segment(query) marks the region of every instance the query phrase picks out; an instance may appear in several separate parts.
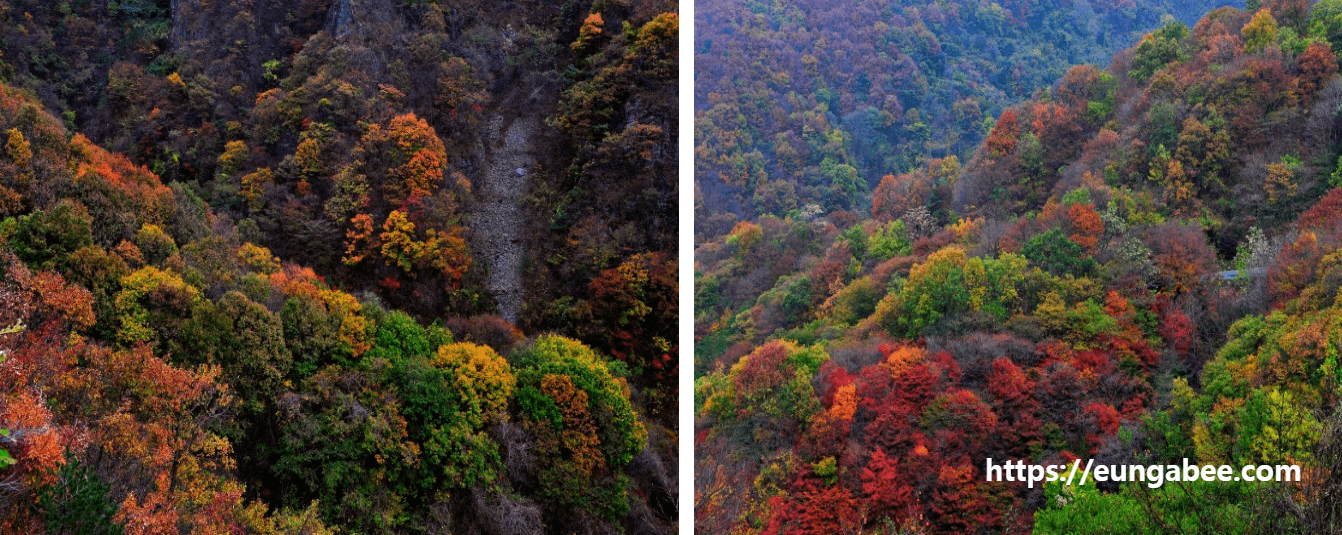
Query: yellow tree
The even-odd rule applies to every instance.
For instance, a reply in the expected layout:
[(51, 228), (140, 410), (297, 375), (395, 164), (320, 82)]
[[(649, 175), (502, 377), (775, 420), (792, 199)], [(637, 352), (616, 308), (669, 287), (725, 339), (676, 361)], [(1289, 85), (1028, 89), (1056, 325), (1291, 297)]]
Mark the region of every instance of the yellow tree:
[(432, 229), (425, 232), (427, 236), (421, 248), (423, 255), (419, 260), (425, 267), (443, 272), (455, 287), (470, 266), (471, 260), (467, 250), (465, 240), (461, 235), (462, 231), (461, 226), (453, 226), (447, 231)]
[(467, 342), (462, 342), (439, 347), (432, 364), (457, 379), (455, 392), (468, 420), (477, 426), (505, 419), (507, 406), (516, 382), (508, 362), (489, 347)]
[(414, 240), (416, 227), (414, 223), (409, 220), (404, 212), (396, 210), (390, 213), (383, 225), (383, 231), (380, 235), (381, 241), (381, 254), (388, 265), (396, 266), (407, 272), (411, 272), (414, 268), (415, 260), (422, 256), (422, 245)]
[(270, 168), (261, 168), (240, 178), (240, 184), (239, 195), (243, 197), (247, 202), (250, 209), (254, 211), (259, 210), (262, 206), (262, 197), (267, 186), (271, 185), (274, 181), (272, 172)]
[(1249, 23), (1245, 25), (1241, 31), (1245, 44), (1245, 51), (1250, 53), (1260, 50), (1276, 43), (1277, 39), (1278, 27), (1277, 22), (1268, 9), (1262, 9), (1257, 12)]
[(416, 240), (416, 225), (399, 209), (390, 213), (383, 225), (383, 231), (379, 236), (381, 245), (380, 251), (387, 264), (399, 267), (411, 275), (415, 269), (432, 269), (442, 272), (455, 284), (464, 274), (471, 262), (460, 227), (454, 226), (447, 231), (432, 229), (424, 230), (424, 239)]
[(184, 282), (181, 278), (170, 272), (161, 271), (153, 266), (147, 266), (121, 279), (121, 290), (115, 297), (114, 306), (120, 325), (117, 335), (118, 340), (128, 344), (152, 341), (157, 335), (158, 331), (180, 321), (201, 298), (200, 291)]
[(245, 142), (238, 140), (227, 142), (224, 152), (218, 157), (219, 169), (220, 173), (226, 176), (231, 175), (247, 167), (250, 163), (250, 152)]
[(18, 129), (11, 129), (7, 132), (6, 153), (16, 166), (21, 167), (27, 166), (33, 156), (29, 143)]
[(1285, 196), (1294, 194), (1297, 186), (1295, 182), (1294, 171), (1291, 165), (1284, 161), (1267, 165), (1267, 175), (1264, 182), (1264, 190), (1268, 193), (1268, 204), (1276, 204)]

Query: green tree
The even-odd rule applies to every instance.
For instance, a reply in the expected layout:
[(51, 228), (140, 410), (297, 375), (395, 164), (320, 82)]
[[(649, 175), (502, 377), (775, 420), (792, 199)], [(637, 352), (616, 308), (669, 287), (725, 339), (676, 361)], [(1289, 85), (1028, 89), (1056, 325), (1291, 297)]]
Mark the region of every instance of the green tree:
[(1320, 0), (1313, 6), (1308, 23), (1309, 32), (1311, 36), (1320, 37), (1326, 39), (1335, 55), (1342, 52), (1342, 0)]
[[(912, 246), (908, 230), (902, 219), (897, 219), (882, 227), (878, 227), (876, 231), (870, 235), (864, 246), (867, 252), (868, 257), (878, 261), (883, 261), (896, 256), (906, 256), (912, 254)], [(854, 257), (859, 255), (854, 249)]]
[(43, 513), (42, 518), (48, 533), (79, 535), (120, 535), (124, 531), (121, 525), (114, 522), (113, 518), (117, 510), (117, 505), (109, 495), (109, 487), (94, 473), (82, 464), (80, 460), (67, 452), (67, 460), (49, 475), (50, 483), (39, 487), (37, 494), (37, 504)]
[(1022, 253), (1031, 263), (1056, 276), (1067, 274), (1082, 275), (1091, 269), (1094, 265), (1094, 260), (1085, 257), (1082, 247), (1067, 237), (1061, 230), (1055, 229), (1033, 236), (1022, 248)]
[(1321, 435), (1322, 426), (1307, 408), (1303, 407), (1292, 393), (1275, 387), (1255, 390), (1245, 403), (1239, 424), (1240, 461), (1245, 463), (1268, 464), (1307, 463), (1312, 459), (1311, 450)]
[[(1045, 484), (1044, 507), (1035, 513), (1034, 533), (1044, 535), (1080, 534), (1139, 535), (1170, 533), (1264, 533), (1272, 514), (1256, 508), (1270, 499), (1271, 486), (1240, 482), (1169, 482), (1154, 490), (1141, 482), (1125, 484), (1119, 492), (1102, 492), (1093, 484), (1082, 486), (1067, 486), (1059, 481)], [(1275, 528), (1283, 527), (1280, 521)]]
[(1170, 17), (1162, 27), (1144, 36), (1135, 51), (1132, 61), (1132, 66), (1129, 75), (1140, 82), (1144, 82), (1156, 72), (1173, 62), (1186, 60), (1188, 55), (1184, 48), (1184, 43), (1190, 32), (1185, 24)]
[(173, 239), (157, 225), (151, 224), (145, 224), (135, 233), (134, 242), (142, 254), (144, 261), (148, 264), (160, 265), (165, 260), (177, 252), (177, 246)]
[(1278, 23), (1269, 10), (1264, 9), (1257, 12), (1250, 21), (1241, 31), (1244, 41), (1244, 46), (1246, 53), (1256, 52), (1277, 43), (1278, 31)]
[(120, 290), (114, 300), (114, 307), (120, 327), (116, 335), (119, 341), (126, 344), (155, 341), (162, 333), (171, 333), (188, 317), (193, 308), (202, 299), (199, 290), (187, 284), (178, 276), (170, 272), (161, 271), (153, 266), (147, 266), (122, 278)]
[(468, 342), (440, 346), (434, 354), (404, 358), (390, 368), (390, 383), (395, 386), (402, 403), (409, 439), (420, 445), (421, 457), (413, 478), (417, 496), (431, 495), (450, 488), (464, 488), (491, 481), (497, 476), (501, 463), (497, 444), (482, 431), (486, 424), (502, 421), (515, 384), (509, 363), (489, 348)]
[(394, 391), (378, 370), (344, 370), (329, 366), (307, 379), (281, 414), (274, 462), (270, 469), (280, 483), (277, 489), (287, 504), (305, 504), (317, 499), (326, 519), (353, 531), (386, 534), (395, 532), (411, 518), (406, 498), (420, 457), (420, 447), (409, 440), (406, 419), (400, 412)]
[(62, 271), (65, 267), (70, 254), (93, 243), (92, 218), (82, 204), (72, 200), (64, 200), (48, 211), (37, 210), (30, 214), (0, 222), (0, 233), (8, 243), (12, 251), (28, 265), (42, 269)]
[(540, 338), (514, 355), (517, 384), (517, 400), (524, 418), (540, 442), (542, 494), (562, 506), (578, 506), (607, 518), (619, 518), (628, 508), (624, 488), (628, 480), (620, 473), (647, 444), (647, 432), (635, 413), (629, 399), (629, 390), (624, 380), (615, 376), (603, 358), (581, 343), (571, 339), (551, 335)]
[(373, 347), (365, 354), (366, 358), (385, 358), (393, 362), (412, 357), (428, 357), (441, 346), (451, 344), (453, 340), (451, 332), (438, 325), (425, 328), (404, 312), (397, 310), (389, 313), (379, 321), (378, 326), (373, 338)]
[(237, 393), (243, 413), (251, 417), (272, 413), (276, 400), (285, 389), (283, 382), (291, 373), (292, 357), (284, 343), (282, 319), (261, 305), (251, 301), (239, 291), (226, 292), (217, 302), (202, 300), (193, 309), (189, 320), (184, 323), (178, 336), (169, 342), (170, 352), (176, 360), (192, 364), (210, 364), (222, 367), (222, 378)]
[(962, 248), (950, 247), (938, 251), (929, 256), (926, 262), (914, 266), (910, 271), (908, 279), (899, 295), (901, 312), (896, 319), (897, 331), (902, 336), (917, 338), (924, 329), (935, 324), (943, 317), (968, 311), (970, 306), (970, 294), (964, 278), (964, 268), (969, 258)]
[(340, 320), (329, 314), (326, 307), (320, 300), (308, 296), (300, 295), (286, 299), (280, 313), (285, 344), (292, 357), (293, 365), (291, 378), (296, 379), (304, 379), (316, 373), (322, 366), (335, 362), (348, 361), (353, 356), (339, 340)]
[(821, 172), (829, 180), (829, 192), (830, 204), (838, 209), (851, 209), (860, 203), (867, 190), (867, 184), (860, 176), (855, 168), (847, 164), (837, 164), (827, 157), (821, 164)]

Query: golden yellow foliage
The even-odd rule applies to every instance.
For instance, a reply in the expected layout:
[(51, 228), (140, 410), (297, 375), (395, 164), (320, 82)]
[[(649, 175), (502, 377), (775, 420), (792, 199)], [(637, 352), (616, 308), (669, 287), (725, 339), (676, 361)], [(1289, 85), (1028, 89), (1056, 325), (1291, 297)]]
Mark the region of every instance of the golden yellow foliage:
[(243, 169), (250, 164), (251, 154), (247, 145), (244, 141), (238, 140), (226, 143), (224, 152), (219, 156), (218, 161), (220, 168), (220, 172), (225, 175), (230, 175)]
[(30, 144), (24, 137), (22, 133), (16, 128), (12, 128), (7, 132), (6, 153), (16, 166), (20, 167), (24, 167), (28, 165), (33, 155), (31, 151)]
[(245, 268), (268, 275), (278, 272), (280, 268), (279, 258), (272, 255), (270, 249), (247, 242), (240, 246), (237, 251), (237, 257), (239, 261)]
[(438, 349), (433, 361), (434, 366), (447, 372), (456, 378), (457, 391), (470, 418), (476, 420), (479, 424), (502, 421), (507, 418), (506, 409), (516, 382), (509, 363), (491, 348), (467, 342), (442, 346)]
[(913, 346), (903, 346), (893, 349), (885, 361), (886, 365), (891, 371), (892, 375), (898, 376), (901, 373), (922, 364), (926, 359), (926, 353), (924, 349)]
[(262, 168), (243, 176), (240, 180), (240, 184), (239, 195), (245, 199), (252, 210), (258, 210), (261, 206), (261, 197), (264, 193), (267, 186), (273, 184), (273, 174), (270, 168)]

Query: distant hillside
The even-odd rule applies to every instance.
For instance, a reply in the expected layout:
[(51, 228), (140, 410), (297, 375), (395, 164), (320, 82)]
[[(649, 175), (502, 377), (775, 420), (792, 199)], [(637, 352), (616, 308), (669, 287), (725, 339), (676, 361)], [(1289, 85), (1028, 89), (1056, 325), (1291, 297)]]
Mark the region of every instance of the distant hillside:
[(956, 155), (963, 161), (984, 138), (1003, 109), (1053, 84), (1073, 64), (1108, 64), (1111, 56), (1171, 15), (1189, 24), (1214, 7), (1237, 4), (1226, 0), (1113, 2), (1067, 1), (961, 1), (884, 3), (859, 1), (803, 2), (709, 1), (696, 5), (696, 195), (703, 207), (696, 221), (696, 232), (716, 235), (730, 230), (731, 218), (769, 213), (781, 216), (813, 203), (827, 210), (861, 207), (883, 175), (907, 172), (927, 159)]

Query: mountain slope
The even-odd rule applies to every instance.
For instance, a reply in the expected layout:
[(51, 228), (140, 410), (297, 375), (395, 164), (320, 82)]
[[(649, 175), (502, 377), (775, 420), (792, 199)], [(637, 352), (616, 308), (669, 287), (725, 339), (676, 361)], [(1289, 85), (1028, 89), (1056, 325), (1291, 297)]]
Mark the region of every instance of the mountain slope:
[[(1326, 533), (1336, 479), (1338, 317), (1339, 184), (1336, 178), (1342, 134), (1335, 112), (1342, 99), (1342, 79), (1337, 74), (1338, 2), (1268, 2), (1255, 12), (1220, 7), (1191, 27), (1170, 21), (1116, 56), (1107, 70), (1074, 66), (1053, 87), (1005, 110), (971, 157), (929, 159), (910, 172), (884, 176), (861, 212), (808, 210), (739, 221), (724, 235), (699, 241), (696, 250), (696, 529), (704, 533), (738, 531), (767, 533), (912, 532), (1167, 533), (1178, 529), (1233, 533)], [(1105, 464), (1299, 464), (1307, 484), (1215, 483), (1150, 486), (1111, 482), (1083, 488), (985, 481), (987, 458), (1062, 466), (1077, 458)]]
[(814, 204), (826, 211), (858, 208), (883, 175), (909, 172), (925, 159), (957, 156), (963, 162), (985, 137), (1003, 109), (1054, 83), (1072, 64), (1106, 64), (1112, 55), (1172, 14), (1190, 25), (1211, 8), (1232, 3), (1215, 1), (1191, 2), (994, 2), (976, 1), (939, 2), (703, 2), (695, 14), (700, 32), (696, 37), (696, 199), (703, 205), (695, 233), (712, 237), (729, 231), (732, 219), (768, 213), (781, 216)]
[[(382, 300), (426, 320), (507, 312), (509, 319), (529, 330), (557, 330), (593, 343), (617, 334), (579, 326), (618, 323), (619, 319), (591, 316), (601, 306), (591, 284), (602, 274), (638, 256), (674, 250), (675, 45), (678, 29), (673, 2), (519, 2), (500, 7), (490, 3), (229, 0), (135, 1), (9, 2), (0, 5), (0, 72), (11, 85), (29, 89), (72, 130), (188, 188), (244, 230), (249, 240), (311, 267), (347, 288), (376, 293)], [(493, 116), (537, 122), (536, 134), (525, 144), (537, 163), (529, 170), (525, 188), (508, 193), (518, 203), (518, 218), (500, 221), (482, 216), (498, 195), (475, 196), (473, 186), (488, 188), (491, 150), (489, 123)], [(670, 353), (646, 344), (626, 359), (639, 371)], [(674, 312), (658, 307), (655, 323), (674, 325)], [(668, 386), (641, 376), (640, 388), (661, 389)], [(514, 281), (507, 286), (489, 285), (492, 276)]]
[[(0, 533), (669, 533), (675, 530), (675, 322), (674, 200), (675, 5), (663, 2), (488, 3), (378, 2), (364, 0), (0, 1), (0, 376)], [(493, 119), (533, 129), (529, 137), (489, 131)], [(526, 162), (525, 182), (499, 183), (492, 166), (515, 178), (518, 159)], [(512, 204), (503, 220), (482, 216), (493, 200)]]

